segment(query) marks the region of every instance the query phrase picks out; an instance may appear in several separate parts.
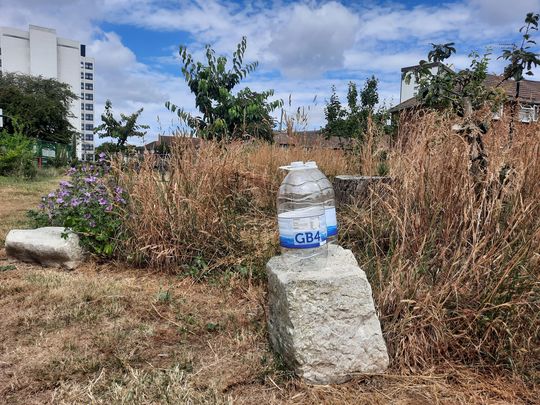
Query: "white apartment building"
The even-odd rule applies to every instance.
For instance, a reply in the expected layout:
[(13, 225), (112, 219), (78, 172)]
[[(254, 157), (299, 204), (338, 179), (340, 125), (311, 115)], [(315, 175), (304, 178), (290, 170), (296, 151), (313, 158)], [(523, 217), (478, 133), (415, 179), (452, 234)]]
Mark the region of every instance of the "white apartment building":
[(80, 100), (75, 100), (71, 106), (72, 116), (69, 121), (80, 134), (76, 152), (79, 159), (89, 161), (94, 159), (94, 70), (95, 66), (94, 59), (86, 56), (86, 47), (77, 41), (61, 38), (56, 35), (57, 30), (30, 25), (28, 32), (12, 28), (0, 27), (0, 73), (19, 73), (56, 79), (70, 85), (74, 93), (80, 96)]

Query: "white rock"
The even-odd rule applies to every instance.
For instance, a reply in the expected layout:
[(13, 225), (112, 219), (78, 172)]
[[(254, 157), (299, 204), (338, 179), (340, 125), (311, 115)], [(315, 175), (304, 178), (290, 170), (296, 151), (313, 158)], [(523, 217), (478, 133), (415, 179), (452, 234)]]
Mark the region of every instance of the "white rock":
[(39, 263), (44, 266), (53, 267), (64, 267), (70, 269), (74, 269), (83, 260), (83, 251), (79, 244), (79, 236), (72, 232), (68, 232), (67, 239), (61, 238), (66, 229), (62, 227), (44, 227), (31, 230), (11, 230), (6, 237), (5, 246), (7, 255), (22, 261)]
[(342, 383), (350, 379), (352, 373), (380, 373), (386, 370), (389, 360), (379, 321), (374, 306), (371, 288), (365, 274), (360, 268), (351, 251), (330, 244), (327, 264), (316, 271), (304, 271), (300, 268), (288, 269), (279, 255), (273, 258), (267, 264), (269, 299), (269, 313), (268, 324), (270, 339), (273, 349), (282, 356), (285, 363), (308, 382), (314, 384)]

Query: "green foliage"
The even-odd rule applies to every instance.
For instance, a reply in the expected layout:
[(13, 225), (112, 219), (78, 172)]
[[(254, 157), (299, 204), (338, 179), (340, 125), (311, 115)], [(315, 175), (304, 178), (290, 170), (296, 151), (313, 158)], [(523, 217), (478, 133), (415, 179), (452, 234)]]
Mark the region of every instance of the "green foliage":
[(111, 138), (116, 141), (116, 144), (108, 141), (107, 146), (100, 149), (104, 152), (106, 147), (108, 152), (119, 152), (125, 150), (128, 138), (133, 136), (142, 137), (147, 133), (143, 130), (149, 129), (149, 125), (138, 124), (137, 121), (144, 108), (141, 108), (131, 115), (120, 114), (120, 119), (114, 118), (111, 101), (107, 99), (105, 106), (105, 111), (101, 116), (102, 124), (98, 126), (94, 129), (94, 133), (98, 134), (100, 138)]
[(514, 123), (517, 112), (517, 106), (520, 93), (520, 85), (523, 78), (523, 73), (529, 76), (533, 76), (532, 68), (537, 67), (540, 63), (539, 54), (535, 52), (531, 51), (532, 46), (537, 44), (532, 38), (533, 31), (538, 31), (538, 27), (540, 14), (528, 13), (525, 19), (525, 25), (520, 28), (520, 33), (522, 33), (522, 40), (520, 48), (514, 43), (510, 48), (504, 49), (502, 55), (498, 58), (506, 60), (510, 63), (505, 67), (503, 75), (503, 81), (513, 79), (516, 83), (514, 98), (511, 110), (511, 119), (509, 131), (509, 140), (512, 141), (514, 130)]
[[(383, 124), (387, 116), (385, 108), (375, 109), (379, 101), (378, 90), (378, 80), (375, 76), (369, 77), (358, 95), (357, 85), (353, 82), (349, 82), (347, 97), (347, 108), (343, 107), (336, 93), (335, 86), (332, 86), (332, 94), (325, 108), (325, 115), (327, 123), (323, 131), (327, 137), (334, 136), (348, 138), (354, 138), (363, 139), (366, 130), (368, 125), (369, 117), (377, 124)], [(357, 101), (360, 95), (360, 102)]]
[(244, 64), (243, 59), (247, 44), (244, 36), (232, 56), (232, 68), (227, 67), (228, 59), (224, 56), (216, 57), (215, 52), (210, 45), (206, 45), (206, 63), (194, 62), (193, 56), (188, 52), (186, 46), (181, 46), (179, 53), (182, 60), (182, 72), (191, 91), (195, 96), (195, 103), (202, 116), (193, 116), (170, 102), (165, 103), (167, 108), (178, 115), (191, 129), (197, 136), (207, 139), (241, 139), (247, 137), (253, 137), (271, 141), (273, 137), (273, 128), (275, 123), (270, 113), (283, 105), (282, 99), (270, 102), (267, 100), (274, 94), (273, 90), (255, 92), (246, 87), (233, 95), (233, 89), (258, 66), (257, 62)]
[[(520, 48), (514, 43), (510, 48), (504, 49), (502, 55), (498, 58), (509, 61), (509, 63), (504, 70), (504, 79), (507, 80), (512, 78), (517, 82), (523, 80), (523, 74), (531, 76), (533, 75), (532, 68), (538, 66), (540, 63), (539, 54), (531, 51), (532, 46), (537, 44), (532, 38), (532, 31), (538, 31), (540, 14), (528, 13), (525, 19), (525, 25), (521, 27), (520, 32), (522, 35), (522, 42)], [(516, 96), (519, 96), (519, 92)]]
[(418, 68), (407, 74), (405, 80), (409, 83), (413, 75), (418, 85), (418, 98), (425, 106), (438, 109), (450, 109), (463, 117), (468, 104), (475, 110), (481, 108), (486, 105), (490, 105), (494, 110), (499, 106), (503, 98), (501, 91), (484, 86), (487, 75), (487, 69), (491, 54), (487, 52), (481, 56), (476, 52), (472, 52), (469, 56), (471, 60), (469, 68), (456, 72), (440, 64), (457, 51), (452, 47), (453, 43), (448, 44), (438, 45), (433, 44), (433, 49), (428, 55), (428, 61), (420, 60)]
[(99, 155), (104, 152), (107, 156), (110, 156), (120, 152), (125, 153), (129, 155), (136, 153), (135, 146), (128, 144), (122, 145), (124, 146), (120, 146), (115, 142), (105, 142), (95, 148), (95, 155)]
[(91, 253), (99, 257), (112, 257), (116, 254), (117, 245), (121, 241), (123, 216), (127, 195), (120, 187), (116, 186), (115, 181), (109, 173), (109, 168), (104, 159), (104, 155), (100, 155), (100, 161), (93, 165), (83, 165), (77, 168), (73, 168), (68, 172), (71, 177), (70, 181), (61, 181), (59, 189), (42, 198), (39, 211), (30, 211), (29, 215), (34, 221), (36, 226), (61, 226), (70, 228), (80, 236), (81, 244)]
[(12, 123), (13, 133), (9, 133), (6, 129), (0, 132), (0, 175), (5, 176), (11, 175), (19, 177), (34, 178), (37, 172), (34, 161), (33, 144), (32, 140), (24, 135), (24, 127), (17, 118), (13, 118)]
[(69, 122), (70, 112), (70, 104), (78, 98), (70, 89), (70, 85), (51, 79), (26, 75), (9, 73), (0, 75), (0, 107), (3, 108), (5, 129), (10, 133), (14, 133), (14, 126), (13, 117), (18, 117), (25, 124), (25, 133), (27, 137), (66, 144), (71, 142), (72, 138), (78, 134)]

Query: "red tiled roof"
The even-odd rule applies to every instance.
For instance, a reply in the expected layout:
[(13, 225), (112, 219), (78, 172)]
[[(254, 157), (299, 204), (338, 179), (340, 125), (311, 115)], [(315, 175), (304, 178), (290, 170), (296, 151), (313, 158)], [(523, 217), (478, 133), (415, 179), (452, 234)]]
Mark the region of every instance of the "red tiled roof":
[[(531, 104), (540, 104), (540, 81), (522, 80), (520, 83), (520, 90), (519, 101)], [(487, 76), (484, 82), (487, 87), (499, 87), (503, 89), (509, 99), (513, 99), (515, 95), (517, 83), (513, 80), (502, 81), (504, 77), (495, 75), (487, 75)], [(419, 106), (420, 103), (415, 96), (389, 109), (390, 114), (391, 113), (397, 112)]]

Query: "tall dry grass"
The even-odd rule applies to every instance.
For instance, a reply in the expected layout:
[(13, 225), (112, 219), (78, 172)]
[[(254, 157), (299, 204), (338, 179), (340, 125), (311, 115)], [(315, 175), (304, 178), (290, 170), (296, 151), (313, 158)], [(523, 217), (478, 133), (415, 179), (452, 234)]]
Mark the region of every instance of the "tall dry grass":
[(267, 259), (278, 251), (275, 212), (276, 192), (283, 176), (278, 167), (295, 160), (316, 160), (327, 175), (354, 173), (374, 174), (380, 161), (377, 157), (381, 150), (388, 150), (388, 165), (394, 182), (363, 204), (341, 208), (338, 212), (341, 225), (340, 238), (343, 245), (353, 249), (369, 277), (394, 368), (418, 370), (449, 361), (480, 368), (508, 368), (536, 382), (540, 365), (540, 131), (539, 125), (520, 126), (510, 147), (507, 142), (507, 123), (497, 123), (484, 138), (489, 161), (484, 183), (479, 186), (470, 174), (469, 145), (451, 130), (453, 120), (432, 113), (407, 120), (400, 128), (400, 141), (390, 149), (373, 128), (365, 145), (350, 156), (343, 152), (321, 149), (306, 150), (299, 148), (286, 149), (266, 144), (218, 144), (205, 141), (198, 150), (180, 140), (173, 146), (165, 178), (156, 169), (155, 157), (147, 156), (139, 170), (121, 170), (120, 177), (130, 194), (130, 219), (126, 225), (132, 237), (127, 243), (126, 252), (132, 259), (150, 266), (175, 272), (184, 271), (208, 272), (218, 268), (263, 269)]
[(390, 169), (395, 183), (365, 204), (350, 207), (341, 215), (343, 241), (358, 254), (372, 283), (386, 339), (395, 366), (421, 370), (433, 364), (451, 360), (478, 367), (508, 367), (534, 380), (539, 378), (540, 356), (540, 125), (521, 125), (513, 143), (509, 147), (506, 123), (498, 123), (484, 136), (489, 164), (485, 182), (478, 188), (470, 173), (469, 148), (466, 141), (451, 131), (452, 120), (435, 114), (429, 114), (404, 121), (400, 129), (402, 142), (390, 154)]
[(173, 271), (196, 270), (210, 271), (215, 268), (231, 266), (260, 267), (277, 249), (275, 210), (276, 193), (284, 174), (278, 168), (295, 160), (316, 160), (323, 170), (330, 175), (355, 171), (353, 165), (343, 152), (317, 148), (309, 151), (301, 148), (282, 149), (277, 146), (263, 143), (250, 144), (202, 142), (200, 148), (196, 149), (191, 144), (180, 138), (172, 147), (172, 151), (166, 163), (168, 170), (165, 177), (155, 169), (157, 165), (156, 156), (147, 155), (138, 171), (130, 170), (118, 170), (121, 181), (129, 192), (131, 218), (126, 223), (128, 233), (133, 236), (127, 242), (126, 251), (132, 260), (160, 268), (167, 268)]

